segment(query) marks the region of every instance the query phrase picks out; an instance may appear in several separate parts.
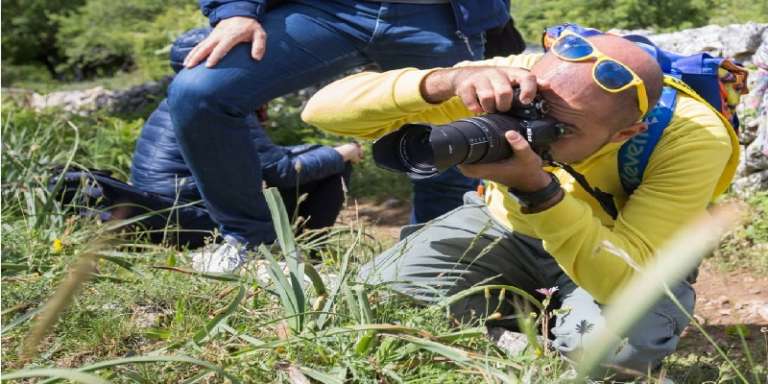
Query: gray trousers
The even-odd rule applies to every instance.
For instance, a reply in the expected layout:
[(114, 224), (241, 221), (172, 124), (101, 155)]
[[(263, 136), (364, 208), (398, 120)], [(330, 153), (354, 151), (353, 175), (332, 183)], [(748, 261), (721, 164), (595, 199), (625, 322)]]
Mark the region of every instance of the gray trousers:
[[(360, 271), (360, 281), (370, 284), (386, 284), (424, 304), (431, 304), (475, 285), (502, 284), (515, 286), (539, 297), (535, 290), (541, 288), (558, 287), (555, 300), (561, 309), (568, 308), (567, 312), (557, 317), (552, 333), (554, 347), (566, 355), (577, 354), (582, 345), (605, 324), (602, 307), (584, 290), (578, 287), (560, 268), (554, 258), (544, 250), (540, 240), (510, 231), (492, 219), (484, 203), (474, 192), (466, 193), (464, 205), (432, 221), (405, 237), (393, 247), (377, 257)], [(604, 363), (641, 372), (656, 369), (664, 357), (674, 352), (681, 333), (689, 319), (665, 296), (625, 336), (627, 341)], [(454, 317), (465, 320), (484, 316), (497, 310), (505, 314), (513, 312), (510, 300), (500, 303), (494, 293), (489, 300), (482, 294), (471, 296), (453, 305), (450, 309)], [(695, 294), (689, 283), (683, 281), (671, 290), (689, 313), (693, 313)]]

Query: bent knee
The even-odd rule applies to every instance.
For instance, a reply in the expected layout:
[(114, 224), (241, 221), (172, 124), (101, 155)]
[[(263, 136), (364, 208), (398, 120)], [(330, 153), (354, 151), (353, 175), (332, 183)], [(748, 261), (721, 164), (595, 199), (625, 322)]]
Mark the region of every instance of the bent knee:
[(217, 81), (215, 73), (200, 66), (190, 69), (186, 69), (182, 71), (177, 75), (169, 86), (168, 97), (169, 106), (172, 114), (181, 110), (188, 114), (192, 110), (201, 111), (208, 110), (226, 102), (227, 96), (227, 88), (223, 87), (220, 81)]

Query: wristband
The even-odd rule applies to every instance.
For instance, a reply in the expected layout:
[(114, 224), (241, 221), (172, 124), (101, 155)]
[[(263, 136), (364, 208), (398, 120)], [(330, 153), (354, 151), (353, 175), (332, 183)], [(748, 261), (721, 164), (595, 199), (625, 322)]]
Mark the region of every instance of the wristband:
[(509, 188), (508, 191), (512, 196), (516, 198), (524, 212), (533, 210), (538, 206), (549, 201), (553, 198), (560, 192), (561, 188), (560, 182), (554, 174), (548, 173), (551, 179), (550, 183), (544, 188), (531, 192), (524, 192), (513, 188)]

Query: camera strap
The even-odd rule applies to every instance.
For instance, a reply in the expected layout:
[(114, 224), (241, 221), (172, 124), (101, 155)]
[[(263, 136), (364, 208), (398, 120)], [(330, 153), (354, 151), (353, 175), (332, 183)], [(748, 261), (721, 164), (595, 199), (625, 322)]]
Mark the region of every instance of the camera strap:
[(557, 162), (551, 159), (547, 161), (552, 165), (564, 170), (574, 178), (584, 190), (597, 200), (605, 212), (611, 216), (615, 221), (618, 215), (618, 211), (614, 202), (612, 194), (602, 191), (598, 188), (593, 188), (584, 176), (569, 165), (564, 163)]

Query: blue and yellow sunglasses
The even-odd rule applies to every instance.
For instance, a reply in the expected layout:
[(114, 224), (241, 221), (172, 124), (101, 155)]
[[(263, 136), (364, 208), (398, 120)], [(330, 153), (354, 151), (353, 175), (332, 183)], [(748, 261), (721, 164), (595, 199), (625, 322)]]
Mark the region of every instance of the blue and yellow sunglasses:
[(566, 30), (552, 43), (551, 48), (552, 53), (562, 60), (577, 62), (596, 59), (592, 69), (593, 80), (603, 89), (612, 93), (619, 93), (631, 87), (636, 87), (638, 107), (642, 118), (648, 110), (648, 100), (646, 90), (642, 79), (626, 65), (608, 56), (601, 52), (585, 38), (571, 31)]

